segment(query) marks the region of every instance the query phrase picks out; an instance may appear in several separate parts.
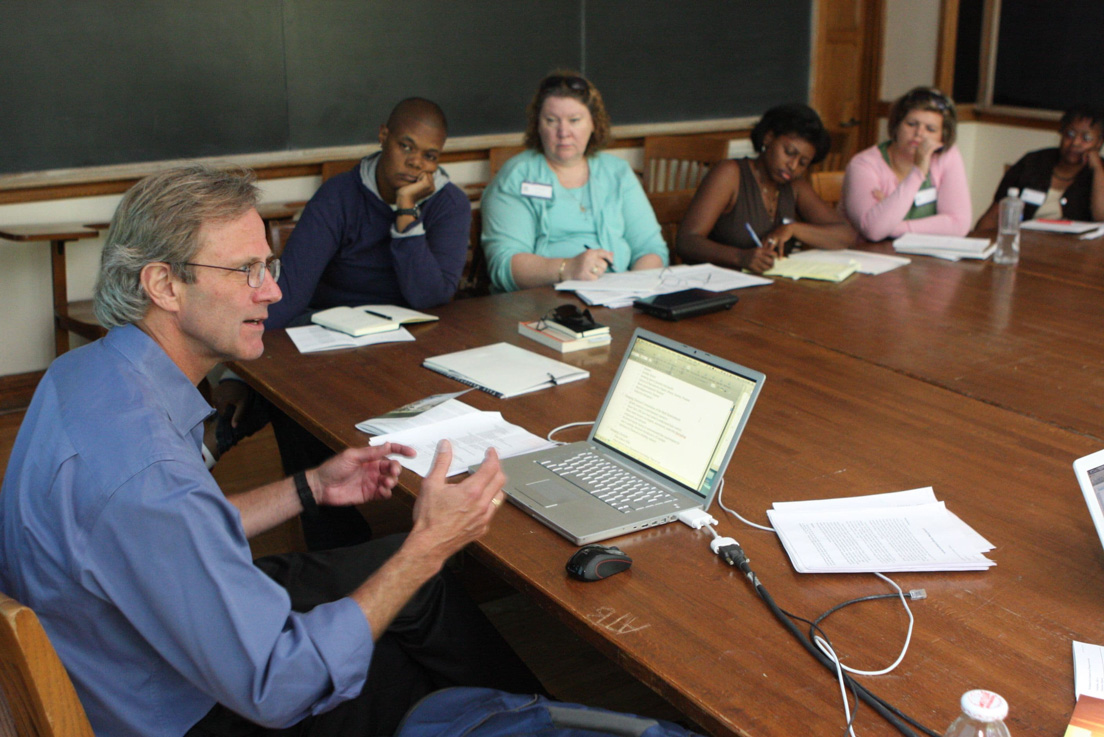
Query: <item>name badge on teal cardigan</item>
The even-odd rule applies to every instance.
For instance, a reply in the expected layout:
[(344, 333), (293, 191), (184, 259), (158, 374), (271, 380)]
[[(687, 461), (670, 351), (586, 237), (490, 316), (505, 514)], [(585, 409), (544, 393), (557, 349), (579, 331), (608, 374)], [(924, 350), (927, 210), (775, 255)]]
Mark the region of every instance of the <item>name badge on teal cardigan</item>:
[(553, 196), (553, 188), (551, 184), (523, 181), (521, 184), (520, 192), (521, 196), (540, 199), (551, 200)]

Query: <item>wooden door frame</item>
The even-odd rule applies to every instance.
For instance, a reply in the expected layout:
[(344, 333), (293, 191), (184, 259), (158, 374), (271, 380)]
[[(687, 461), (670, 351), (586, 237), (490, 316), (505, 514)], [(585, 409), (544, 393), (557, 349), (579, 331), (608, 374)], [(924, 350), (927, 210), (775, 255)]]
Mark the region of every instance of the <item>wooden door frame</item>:
[(885, 3), (881, 0), (864, 0), (864, 15), (862, 77), (862, 94), (860, 100), (860, 123), (858, 133), (857, 150), (862, 150), (876, 143), (878, 136), (878, 119), (881, 113), (880, 97), (883, 68), (883, 50), (885, 35)]
[[(859, 89), (854, 115), (859, 121), (855, 129), (853, 145), (856, 152), (875, 143), (877, 137), (882, 69), (882, 50), (884, 35), (885, 15), (884, 0), (860, 0), (862, 16), (861, 49)], [(822, 15), (826, 12), (824, 0), (815, 0), (812, 4), (809, 88), (809, 98), (812, 102), (816, 97), (814, 86), (818, 78), (818, 65), (823, 59), (823, 46), (825, 39), (821, 33)]]

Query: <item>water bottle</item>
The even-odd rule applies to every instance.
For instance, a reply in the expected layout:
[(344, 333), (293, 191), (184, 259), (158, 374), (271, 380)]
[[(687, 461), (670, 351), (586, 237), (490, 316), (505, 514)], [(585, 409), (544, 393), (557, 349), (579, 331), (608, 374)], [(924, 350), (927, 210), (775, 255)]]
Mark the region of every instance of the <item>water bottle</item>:
[(998, 234), (994, 260), (995, 264), (1015, 266), (1019, 261), (1020, 243), (1020, 223), (1022, 216), (1024, 203), (1018, 196), (1007, 196), (1000, 201)]
[(998, 694), (984, 690), (972, 690), (965, 693), (960, 699), (961, 714), (950, 726), (945, 733), (945, 737), (1011, 737), (1009, 732), (1003, 721), (1008, 712), (1007, 702)]

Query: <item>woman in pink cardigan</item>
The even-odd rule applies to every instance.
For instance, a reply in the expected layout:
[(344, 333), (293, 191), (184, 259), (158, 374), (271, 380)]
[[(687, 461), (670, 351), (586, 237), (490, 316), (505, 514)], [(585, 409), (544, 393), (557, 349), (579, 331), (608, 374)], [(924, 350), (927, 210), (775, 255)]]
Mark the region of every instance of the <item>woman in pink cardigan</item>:
[(878, 241), (911, 233), (963, 236), (969, 231), (972, 220), (970, 197), (962, 157), (955, 145), (956, 114), (953, 102), (937, 89), (919, 86), (897, 100), (891, 108), (888, 120), (889, 140), (857, 154), (847, 166), (841, 206), (848, 218), (863, 237), (870, 241)]

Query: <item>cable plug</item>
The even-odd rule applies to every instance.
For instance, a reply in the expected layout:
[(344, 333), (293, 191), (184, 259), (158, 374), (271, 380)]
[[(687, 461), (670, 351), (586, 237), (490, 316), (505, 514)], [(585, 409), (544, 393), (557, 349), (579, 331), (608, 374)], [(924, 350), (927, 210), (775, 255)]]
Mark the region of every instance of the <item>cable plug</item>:
[(697, 530), (708, 524), (714, 526), (718, 525), (718, 521), (703, 509), (698, 507), (681, 510), (677, 514), (677, 519), (693, 529)]
[(714, 553), (721, 557), (728, 565), (737, 567), (743, 572), (750, 575), (751, 573), (749, 560), (739, 544), (736, 540), (730, 537), (720, 537), (711, 540), (710, 546)]
[(913, 600), (924, 599), (927, 597), (926, 590), (924, 589), (913, 589), (908, 592), (908, 597)]

